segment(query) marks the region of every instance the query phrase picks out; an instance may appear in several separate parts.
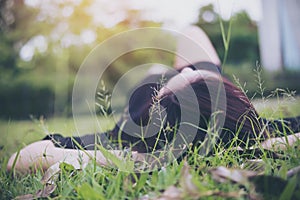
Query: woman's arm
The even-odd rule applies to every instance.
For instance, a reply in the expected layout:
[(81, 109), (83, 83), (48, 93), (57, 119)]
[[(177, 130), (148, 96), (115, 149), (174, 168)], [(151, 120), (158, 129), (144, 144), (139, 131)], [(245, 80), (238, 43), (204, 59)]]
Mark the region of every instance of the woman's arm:
[(203, 62), (208, 62), (212, 63), (217, 66), (221, 67), (221, 62), (217, 54), (215, 49), (206, 33), (200, 28), (196, 26), (189, 26), (180, 31), (182, 32), (177, 39), (177, 47), (175, 61), (174, 66), (176, 70), (180, 70), (189, 65), (194, 63)]
[(284, 150), (288, 148), (289, 146), (293, 146), (296, 142), (300, 140), (300, 132), (290, 135), (285, 136), (287, 137), (277, 137), (268, 139), (261, 143), (261, 144), (264, 149), (275, 150)]
[[(76, 168), (84, 168), (89, 161), (93, 159), (96, 154), (96, 161), (98, 165), (103, 166), (111, 166), (112, 164), (102, 153), (99, 149), (95, 152), (94, 150), (87, 150), (67, 149), (55, 147), (51, 140), (44, 140), (42, 141), (35, 142), (25, 147), (18, 152), (14, 153), (10, 158), (7, 165), (7, 171), (15, 170), (22, 173), (26, 173), (40, 169), (45, 170), (56, 163), (61, 162), (66, 162), (73, 165)], [(108, 152), (113, 154), (121, 159), (124, 158), (124, 151), (114, 150), (108, 150)], [(132, 158), (137, 161), (140, 157), (136, 152), (132, 152)]]

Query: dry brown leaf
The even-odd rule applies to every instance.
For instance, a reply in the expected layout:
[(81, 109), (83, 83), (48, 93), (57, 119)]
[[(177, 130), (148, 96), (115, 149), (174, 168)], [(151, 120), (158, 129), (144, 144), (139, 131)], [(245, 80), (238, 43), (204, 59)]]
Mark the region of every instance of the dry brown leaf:
[(183, 199), (183, 194), (182, 190), (181, 190), (178, 188), (174, 186), (171, 186), (169, 187), (157, 198), (154, 200), (183, 200), (184, 198)]
[(181, 174), (180, 185), (183, 189), (183, 191), (186, 191), (184, 192), (190, 195), (188, 196), (194, 197), (198, 197), (199, 195), (199, 190), (196, 185), (192, 182), (192, 174), (191, 176), (189, 169), (190, 171), (188, 164), (185, 162), (183, 167), (182, 170)]
[(32, 195), (34, 194), (29, 194), (18, 196), (14, 199), (19, 200), (31, 200), (41, 198), (49, 197), (54, 191), (56, 189), (56, 185), (52, 184), (51, 185), (47, 185), (42, 189), (37, 191), (36, 194)]
[(48, 197), (55, 191), (56, 187), (56, 185), (54, 184), (49, 184), (51, 185), (46, 185), (42, 190), (38, 190), (35, 196), (38, 198), (44, 197)]
[(241, 184), (245, 185), (248, 181), (248, 178), (253, 176), (257, 175), (257, 173), (253, 171), (242, 170), (234, 169), (229, 169), (225, 167), (221, 166), (214, 169), (210, 170), (210, 172), (215, 180), (222, 183), (222, 182), (231, 181)]
[[(40, 190), (39, 190), (34, 194), (29, 194), (17, 196), (15, 199), (22, 200), (30, 200), (39, 198), (48, 197), (54, 192), (56, 188), (56, 184), (55, 183), (59, 176), (59, 172), (61, 171), (60, 166), (62, 163), (63, 162), (58, 162), (49, 167), (43, 176), (41, 180), (41, 182), (44, 186), (44, 188)], [(76, 169), (80, 169), (86, 167), (77, 165), (76, 164), (77, 163), (73, 162), (70, 163), (68, 160), (67, 164), (70, 165)], [(73, 165), (74, 163), (75, 163), (75, 165)]]
[(21, 195), (16, 197), (15, 200), (33, 200), (34, 199), (34, 195), (32, 194), (28, 194), (24, 195)]
[(60, 165), (59, 161), (58, 163), (56, 163), (49, 167), (43, 176), (41, 180), (41, 183), (44, 184), (54, 184), (56, 179), (58, 178), (58, 175), (60, 171), (61, 170), (59, 166)]

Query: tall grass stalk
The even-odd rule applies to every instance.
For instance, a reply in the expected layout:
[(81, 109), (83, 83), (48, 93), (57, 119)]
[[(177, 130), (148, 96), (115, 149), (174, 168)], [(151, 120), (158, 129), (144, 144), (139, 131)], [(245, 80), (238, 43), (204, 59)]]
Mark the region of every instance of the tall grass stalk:
[[(224, 47), (224, 56), (222, 62), (222, 66), (225, 66), (227, 60), (229, 48), (231, 35), (232, 23), (232, 17), (231, 19), (232, 14), (232, 10), (231, 10), (229, 22), (228, 26), (227, 31), (225, 29), (224, 22), (221, 16), (222, 15), (218, 15), (218, 18), (220, 26), (222, 37), (222, 39)], [(219, 11), (221, 11), (219, 0), (218, 1)], [(224, 74), (224, 67), (222, 70)]]

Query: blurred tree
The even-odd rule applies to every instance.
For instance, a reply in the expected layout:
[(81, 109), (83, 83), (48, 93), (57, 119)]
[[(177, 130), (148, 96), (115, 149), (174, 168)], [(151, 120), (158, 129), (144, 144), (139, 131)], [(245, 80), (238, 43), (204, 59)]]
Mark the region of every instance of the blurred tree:
[[(251, 64), (251, 66), (255, 66), (256, 61), (260, 60), (259, 53), (258, 38), (257, 27), (256, 23), (252, 21), (246, 12), (239, 12), (230, 18), (232, 25), (227, 61), (228, 64), (233, 64), (235, 65), (245, 63)], [(195, 24), (204, 29), (209, 36), (217, 51), (222, 61), (225, 54), (224, 45), (223, 43), (221, 30), (219, 20), (223, 20), (219, 16), (215, 11), (213, 5), (207, 5), (209, 6), (202, 7), (199, 12), (198, 22)], [(228, 21), (224, 21), (225, 26), (229, 24)]]
[[(134, 28), (149, 26), (160, 26), (160, 24), (141, 20), (139, 15), (139, 11), (132, 9), (124, 1), (114, 5), (113, 3), (106, 4), (105, 0), (93, 1), (89, 0), (81, 1), (74, 0), (62, 1), (37, 1), (15, 0), (0, 0), (0, 70), (1, 82), (0, 93), (1, 117), (18, 118), (27, 118), (30, 114), (50, 116), (54, 114), (63, 115), (69, 115), (71, 112), (71, 100), (72, 86), (76, 73), (84, 59), (92, 49), (96, 45), (113, 35)], [(112, 85), (114, 80), (121, 74), (128, 69), (133, 59), (138, 63), (146, 63), (150, 58), (146, 56), (139, 56), (134, 52), (133, 54), (123, 57), (122, 61), (112, 64), (106, 80), (106, 85)], [(152, 54), (152, 58), (160, 55), (156, 54)], [(32, 100), (33, 96), (39, 100)], [(23, 103), (15, 103), (20, 100)]]
[(12, 1), (6, 0), (1, 0), (0, 3), (0, 56), (0, 70), (9, 69), (10, 67), (10, 69), (15, 67), (16, 59), (15, 61), (16, 55), (16, 54), (13, 48), (13, 38), (6, 34), (9, 32), (9, 31), (11, 24), (14, 23), (15, 19), (11, 9), (12, 5), (11, 6)]

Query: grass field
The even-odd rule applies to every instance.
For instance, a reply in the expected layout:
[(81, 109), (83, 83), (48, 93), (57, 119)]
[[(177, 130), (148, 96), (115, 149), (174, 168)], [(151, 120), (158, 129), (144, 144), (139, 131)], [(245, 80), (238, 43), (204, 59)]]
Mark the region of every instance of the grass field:
[[(197, 199), (201, 198), (210, 199), (260, 199), (264, 198), (281, 199), (294, 199), (300, 197), (299, 179), (295, 176), (289, 178), (288, 170), (300, 165), (299, 146), (287, 148), (283, 155), (287, 156), (286, 160), (269, 158), (267, 152), (263, 152), (260, 163), (255, 163), (234, 151), (229, 151), (219, 147), (214, 155), (204, 157), (195, 152), (188, 152), (189, 156), (181, 161), (175, 161), (160, 170), (138, 174), (105, 167), (96, 166), (91, 163), (83, 170), (79, 171), (66, 167), (61, 167), (59, 177), (55, 182), (55, 189), (44, 198), (63, 199), (176, 199)], [(49, 133), (58, 132), (68, 136), (76, 134), (76, 129), (72, 118), (61, 118), (45, 119), (41, 118), (25, 121), (0, 121), (1, 138), (0, 143), (1, 148), (0, 155), (1, 166), (0, 177), (0, 199), (12, 199), (19, 195), (34, 194), (40, 190), (45, 190), (45, 185), (41, 183), (42, 173), (14, 176), (12, 173), (7, 173), (5, 169), (9, 155), (27, 144), (40, 139)], [(253, 100), (254, 105), (263, 117), (274, 118), (300, 115), (300, 99), (281, 99)], [(96, 127), (93, 121), (88, 118), (82, 118), (81, 121), (87, 133), (95, 132)], [(114, 123), (110, 119), (99, 118), (104, 130), (112, 127)], [(250, 178), (246, 171), (233, 171), (246, 169), (261, 175), (263, 179), (257, 176)], [(222, 170), (220, 166), (230, 168), (230, 172)], [(236, 180), (236, 176), (241, 178)]]
[[(46, 119), (42, 118), (29, 120), (15, 121), (0, 121), (1, 138), (0, 145), (2, 149), (0, 156), (7, 156), (15, 151), (19, 148), (34, 141), (39, 140), (43, 138), (48, 134), (54, 133), (58, 133), (62, 134), (66, 136), (74, 136), (78, 135), (77, 127), (81, 130), (84, 129), (84, 133), (92, 133), (99, 132), (96, 125), (94, 120), (89, 117), (82, 117), (80, 120), (80, 124), (76, 127), (73, 118), (63, 118), (59, 117), (57, 118)], [(101, 121), (101, 127), (103, 130), (111, 128), (113, 125), (113, 121), (108, 119), (103, 118), (99, 118), (98, 121)]]

